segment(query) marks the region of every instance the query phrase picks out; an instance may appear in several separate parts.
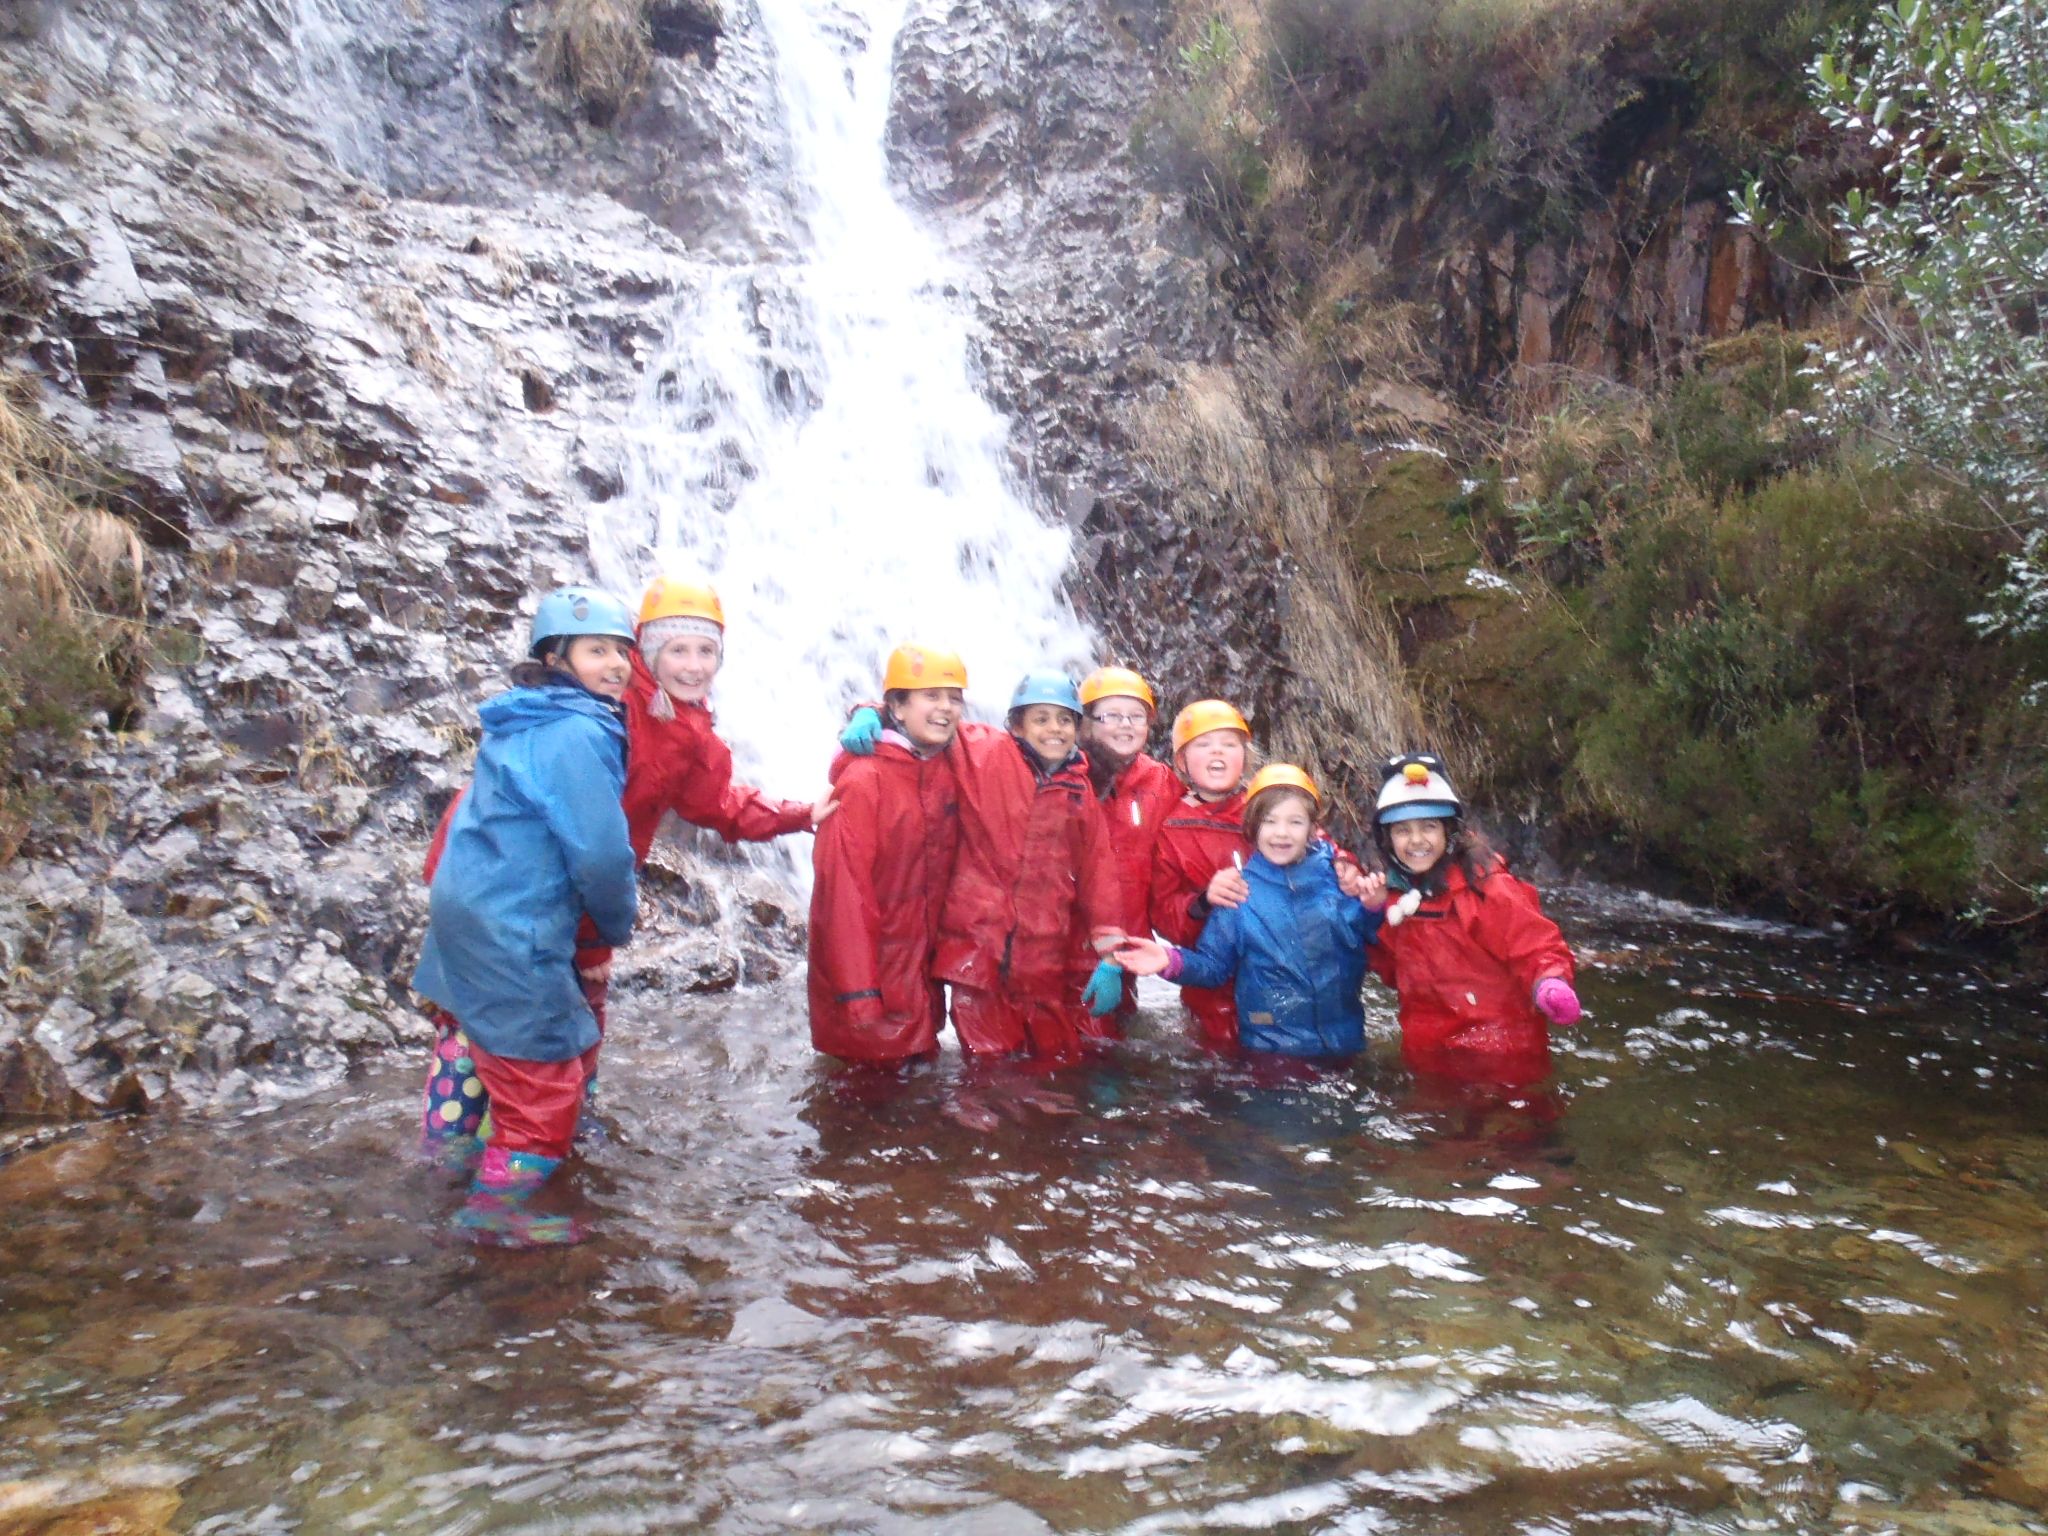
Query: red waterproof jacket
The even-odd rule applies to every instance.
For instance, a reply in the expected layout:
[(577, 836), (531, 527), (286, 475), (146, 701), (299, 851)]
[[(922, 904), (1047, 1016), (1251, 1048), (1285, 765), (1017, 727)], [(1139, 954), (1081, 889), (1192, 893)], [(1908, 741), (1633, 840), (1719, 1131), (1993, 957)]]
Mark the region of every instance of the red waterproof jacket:
[[(1238, 868), (1249, 862), (1253, 849), (1243, 832), (1244, 800), (1240, 793), (1218, 802), (1205, 802), (1189, 792), (1171, 806), (1158, 834), (1151, 879), (1150, 920), (1153, 930), (1179, 947), (1191, 948), (1198, 944), (1208, 911), (1204, 894), (1214, 874), (1238, 860)], [(1225, 1047), (1237, 1043), (1237, 1018), (1232, 987), (1216, 988), (1182, 987), (1182, 1004), (1197, 1021), (1204, 1042)]]
[(1531, 1000), (1535, 983), (1548, 975), (1573, 980), (1576, 962), (1556, 925), (1542, 913), (1537, 892), (1498, 864), (1478, 889), (1470, 885), (1461, 866), (1450, 865), (1442, 894), (1428, 899), (1403, 924), (1384, 926), (1368, 954), (1374, 972), (1398, 992), (1403, 1057), (1413, 1069), (1469, 1078), (1489, 1060), (1524, 1079), (1528, 1063), (1548, 1060), (1548, 1024)]
[[(1175, 771), (1154, 757), (1141, 754), (1127, 766), (1100, 800), (1116, 862), (1122, 896), (1121, 921), (1126, 935), (1143, 936), (1151, 932), (1150, 909), (1154, 857), (1162, 826), (1186, 791)], [(1093, 949), (1089, 949), (1090, 970), (1093, 966)]]
[[(1151, 932), (1150, 908), (1153, 861), (1160, 828), (1185, 789), (1174, 771), (1154, 757), (1141, 754), (1120, 773), (1100, 802), (1117, 869), (1121, 897), (1120, 922), (1125, 935), (1144, 936)], [(1084, 986), (1099, 962), (1089, 934), (1077, 929), (1073, 946), (1072, 972), (1077, 987)], [(1115, 1018), (1129, 1017), (1136, 1009), (1136, 987), (1127, 980)], [(1096, 1020), (1105, 1036), (1116, 1033), (1107, 1021)]]
[[(703, 704), (674, 703), (672, 719), (659, 718), (652, 711), (657, 685), (636, 648), (631, 657), (632, 675), (624, 701), (628, 728), (628, 769), (623, 804), (636, 863), (644, 863), (666, 812), (674, 811), (682, 820), (716, 831), (727, 841), (763, 841), (812, 828), (810, 804), (771, 799), (755, 788), (733, 784), (731, 751), (715, 732), (712, 714)], [(578, 936), (577, 967), (592, 967), (610, 960), (612, 951), (600, 944), (593, 924), (585, 923)]]
[(810, 804), (771, 799), (755, 788), (733, 784), (731, 751), (715, 732), (712, 714), (704, 705), (673, 702), (673, 718), (663, 719), (653, 713), (657, 684), (636, 649), (632, 657), (633, 674), (625, 698), (629, 740), (628, 776), (623, 802), (635, 855), (644, 862), (665, 812), (672, 811), (685, 821), (718, 832), (727, 842), (762, 841), (812, 828)]
[(1077, 929), (1092, 938), (1120, 932), (1120, 891), (1105, 820), (1078, 752), (1051, 774), (1041, 772), (1027, 749), (1004, 729), (972, 723), (963, 726), (948, 752), (960, 787), (960, 844), (942, 921), (934, 974), (957, 984), (1003, 995), (1062, 1001), (1069, 982), (1069, 944)]
[(943, 991), (932, 975), (933, 957), (959, 839), (959, 791), (949, 754), (921, 759), (904, 737), (889, 731), (869, 758), (840, 754), (830, 774), (838, 789), (838, 809), (817, 832), (810, 916), (808, 993), (812, 1041), (818, 1051), (853, 1061), (895, 1061), (935, 1050), (944, 1015)]

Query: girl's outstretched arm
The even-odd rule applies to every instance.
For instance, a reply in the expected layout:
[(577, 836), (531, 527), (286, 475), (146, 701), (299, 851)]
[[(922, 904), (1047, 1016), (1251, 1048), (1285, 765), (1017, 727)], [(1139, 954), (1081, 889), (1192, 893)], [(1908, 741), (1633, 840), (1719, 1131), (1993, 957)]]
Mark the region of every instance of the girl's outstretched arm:
[(1220, 909), (1206, 922), (1199, 945), (1193, 949), (1178, 948), (1147, 939), (1128, 940), (1114, 952), (1118, 962), (1135, 974), (1159, 974), (1181, 985), (1211, 988), (1225, 986), (1234, 977), (1239, 963), (1240, 935), (1239, 909)]

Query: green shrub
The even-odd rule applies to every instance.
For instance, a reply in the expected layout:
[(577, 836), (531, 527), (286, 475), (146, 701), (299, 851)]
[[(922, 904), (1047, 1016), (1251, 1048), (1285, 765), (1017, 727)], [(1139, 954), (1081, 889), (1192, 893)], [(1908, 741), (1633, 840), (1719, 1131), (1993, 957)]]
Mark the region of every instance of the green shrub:
[(2028, 657), (1978, 634), (1970, 621), (2000, 576), (1997, 546), (1929, 504), (1929, 486), (1838, 464), (1768, 480), (1751, 493), (1667, 514), (1632, 532), (1588, 588), (1598, 676), (1582, 680), (1595, 705), (1578, 722), (1567, 792), (1583, 824), (1610, 826), (1719, 894), (1763, 895), (1805, 916), (1856, 914), (1868, 922), (2011, 911), (2048, 873), (2036, 812), (2012, 820), (2021, 803), (2048, 794), (2048, 719), (2024, 701)]
[(1811, 456), (1817, 443), (1803, 416), (1814, 400), (1813, 381), (1805, 371), (1806, 338), (1778, 332), (1759, 332), (1709, 346), (1698, 368), (1677, 380), (1655, 414), (1654, 429), (1689, 477), (1713, 496), (1749, 490)]

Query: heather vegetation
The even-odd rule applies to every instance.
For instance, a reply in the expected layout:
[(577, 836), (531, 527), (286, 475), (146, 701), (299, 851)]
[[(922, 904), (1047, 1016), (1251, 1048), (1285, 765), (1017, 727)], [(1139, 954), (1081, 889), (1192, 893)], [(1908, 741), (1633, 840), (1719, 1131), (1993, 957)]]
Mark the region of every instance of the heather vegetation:
[[(1152, 114), (1142, 146), (1163, 177), (1188, 194), (1232, 253), (1235, 286), (1287, 361), (1288, 428), (1325, 464), (1362, 593), (1393, 621), (1437, 734), (1481, 758), (1487, 799), (1678, 875), (1698, 892), (1879, 932), (2009, 934), (2038, 947), (2048, 900), (2048, 639), (2022, 619), (2041, 551), (2030, 502), (2043, 445), (2037, 329), (2041, 131), (2033, 6), (1872, 8), (1848, 3), (1484, 0), (1352, 6), (1333, 0), (1269, 0), (1183, 14), (1179, 88)], [(1603, 219), (1625, 252), (1648, 253), (1707, 195), (1767, 233), (1774, 262), (1809, 295), (1733, 335), (1670, 334), (1612, 371), (1525, 365), (1480, 378), (1454, 350), (1444, 275), (1462, 250), (1551, 248), (1565, 267), (1586, 253), (1579, 226)]]

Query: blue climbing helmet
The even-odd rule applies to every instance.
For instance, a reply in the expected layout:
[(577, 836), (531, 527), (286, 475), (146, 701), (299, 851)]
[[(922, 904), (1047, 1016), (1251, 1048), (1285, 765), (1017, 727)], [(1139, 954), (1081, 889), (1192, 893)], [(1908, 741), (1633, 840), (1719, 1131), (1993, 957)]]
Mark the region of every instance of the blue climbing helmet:
[(1035, 704), (1049, 704), (1069, 710), (1079, 717), (1083, 712), (1077, 687), (1073, 680), (1063, 672), (1047, 669), (1038, 669), (1026, 673), (1013, 692), (1009, 707), (1011, 713)]
[(634, 625), (626, 605), (613, 595), (595, 587), (574, 586), (558, 589), (543, 597), (533, 616), (528, 655), (539, 658), (556, 642), (580, 636), (615, 637), (634, 644)]

